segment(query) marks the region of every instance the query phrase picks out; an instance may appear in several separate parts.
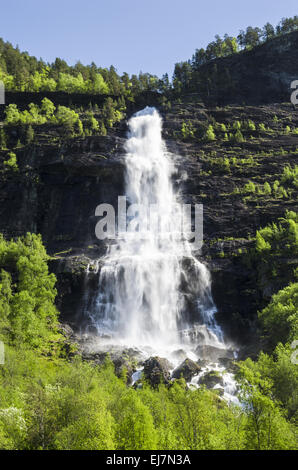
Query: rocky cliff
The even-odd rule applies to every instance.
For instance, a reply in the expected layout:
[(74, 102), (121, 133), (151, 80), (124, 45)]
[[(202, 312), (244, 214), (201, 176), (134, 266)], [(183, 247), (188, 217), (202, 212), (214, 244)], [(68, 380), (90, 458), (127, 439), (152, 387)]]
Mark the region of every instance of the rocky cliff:
[[(272, 194), (249, 195), (241, 192), (246, 183), (252, 181), (259, 186), (279, 180), (286, 165), (293, 165), (297, 156), (298, 137), (293, 131), (298, 128), (298, 113), (288, 104), (210, 108), (199, 102), (174, 104), (169, 111), (161, 110), (164, 118), (164, 136), (169, 151), (173, 153), (177, 171), (173, 178), (183, 201), (193, 204), (204, 203), (204, 244), (201, 252), (197, 254), (208, 266), (212, 273), (213, 293), (218, 309), (218, 320), (224, 327), (227, 334), (235, 340), (246, 341), (257, 333), (256, 317), (257, 309), (261, 307), (272, 294), (287, 283), (286, 279), (269, 280), (263, 290), (258, 288), (255, 270), (243, 264), (242, 255), (251, 245), (256, 229), (283, 216), (286, 210), (296, 208), (296, 191), (287, 197), (276, 197)], [(8, 237), (20, 235), (28, 231), (41, 233), (52, 259), (50, 266), (58, 278), (58, 306), (61, 311), (61, 319), (75, 326), (87, 324), (82, 317), (82, 306), (86, 299), (86, 292), (97, 289), (97, 275), (94, 271), (94, 263), (105, 251), (104, 243), (96, 239), (94, 230), (96, 224), (95, 209), (97, 205), (104, 202), (116, 205), (118, 195), (122, 195), (124, 182), (123, 148), (125, 133), (125, 123), (105, 137), (96, 136), (70, 140), (58, 145), (45, 141), (38, 144), (26, 146), (16, 151), (19, 164), (19, 173), (3, 171), (0, 192), (0, 231)], [(210, 141), (197, 137), (198, 129), (212, 125), (215, 129), (220, 125), (233, 129), (233, 122), (247, 122), (249, 119), (254, 123), (254, 130), (243, 130), (243, 141), (226, 140), (225, 136), (219, 132), (214, 140)], [(181, 132), (184, 122), (193, 127), (194, 133), (186, 136)], [(5, 152), (1, 152), (1, 161), (5, 159)], [(85, 273), (89, 265), (89, 276)]]

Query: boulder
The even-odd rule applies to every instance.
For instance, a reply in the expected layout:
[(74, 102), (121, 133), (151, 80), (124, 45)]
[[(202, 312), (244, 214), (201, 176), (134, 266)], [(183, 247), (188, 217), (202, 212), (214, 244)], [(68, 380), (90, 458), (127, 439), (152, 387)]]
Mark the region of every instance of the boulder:
[(200, 385), (205, 385), (207, 389), (212, 389), (217, 385), (221, 385), (219, 386), (223, 387), (223, 379), (221, 375), (218, 371), (212, 370), (211, 370), (199, 378), (198, 383)]
[(122, 357), (118, 357), (113, 360), (113, 362), (115, 369), (115, 374), (117, 377), (121, 377), (125, 370), (126, 375), (126, 379), (127, 385), (131, 385), (132, 383), (132, 375), (134, 371), (134, 369), (131, 364), (126, 358)]
[(171, 369), (171, 365), (167, 359), (156, 356), (155, 357), (151, 357), (144, 362), (144, 369), (143, 371), (145, 379), (148, 380), (150, 384), (154, 387), (158, 386), (161, 383), (168, 384), (170, 380), (170, 374), (169, 370)]
[(182, 364), (181, 364), (174, 370), (172, 374), (172, 378), (174, 378), (178, 379), (183, 377), (186, 381), (187, 382), (191, 381), (192, 377), (200, 372), (201, 368), (199, 365), (190, 359), (188, 359), (188, 358), (184, 360)]

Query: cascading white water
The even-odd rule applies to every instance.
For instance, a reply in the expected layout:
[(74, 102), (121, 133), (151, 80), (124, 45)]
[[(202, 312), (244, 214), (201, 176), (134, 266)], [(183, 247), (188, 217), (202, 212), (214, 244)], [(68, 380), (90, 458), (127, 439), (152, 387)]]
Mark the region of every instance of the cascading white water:
[[(115, 243), (110, 245), (100, 270), (98, 294), (90, 316), (99, 333), (112, 335), (114, 341), (128, 345), (148, 345), (156, 349), (169, 345), (176, 345), (189, 339), (187, 333), (189, 326), (184, 298), (180, 287), (183, 279), (197, 311), (197, 322), (205, 323), (200, 332), (204, 337), (205, 343), (222, 345), (221, 331), (214, 319), (215, 308), (211, 296), (209, 272), (205, 266), (193, 257), (190, 242), (177, 236), (177, 224), (180, 217), (177, 195), (173, 192), (172, 177), (174, 168), (162, 138), (162, 120), (156, 109), (147, 107), (133, 116), (129, 121), (130, 132), (126, 144), (126, 195), (130, 204), (141, 204), (146, 207), (156, 204), (163, 227), (152, 226), (144, 228), (142, 237), (137, 227), (118, 238)], [(191, 260), (191, 273), (182, 265), (185, 259)], [(177, 207), (176, 217), (173, 217), (173, 207)]]

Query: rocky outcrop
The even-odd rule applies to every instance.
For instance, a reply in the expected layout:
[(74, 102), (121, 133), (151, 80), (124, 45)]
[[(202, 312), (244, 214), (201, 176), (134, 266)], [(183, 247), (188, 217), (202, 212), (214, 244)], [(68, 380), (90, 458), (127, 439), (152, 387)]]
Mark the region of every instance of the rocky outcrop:
[(224, 384), (223, 379), (220, 373), (216, 371), (212, 370), (204, 374), (203, 376), (199, 378), (198, 383), (200, 385), (205, 385), (207, 389), (213, 389), (216, 385), (220, 385), (222, 388)]
[(164, 358), (161, 358), (156, 356), (150, 358), (144, 362), (144, 369), (143, 371), (145, 379), (151, 384), (151, 386), (155, 387), (162, 383), (164, 384), (168, 384), (170, 380), (170, 370), (172, 367), (168, 360)]
[(132, 385), (132, 375), (143, 360), (142, 355), (139, 350), (131, 348), (123, 349), (120, 347), (117, 348), (112, 346), (110, 348), (105, 345), (100, 346), (98, 342), (98, 337), (85, 335), (81, 336), (79, 335), (74, 337), (76, 337), (80, 352), (82, 356), (83, 360), (91, 362), (101, 366), (107, 359), (113, 362), (116, 377), (124, 377), (125, 373), (127, 385)]
[(172, 378), (178, 379), (180, 378), (184, 378), (186, 382), (190, 382), (193, 377), (194, 376), (200, 372), (201, 368), (198, 364), (191, 360), (191, 359), (188, 358), (184, 360), (182, 364), (181, 364), (174, 370), (172, 374)]

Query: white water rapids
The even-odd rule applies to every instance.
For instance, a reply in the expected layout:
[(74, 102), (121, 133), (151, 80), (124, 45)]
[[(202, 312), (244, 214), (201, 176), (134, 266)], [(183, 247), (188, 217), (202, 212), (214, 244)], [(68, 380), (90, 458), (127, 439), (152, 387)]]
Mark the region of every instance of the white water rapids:
[[(133, 116), (129, 121), (129, 135), (127, 140), (125, 161), (126, 167), (126, 194), (129, 204), (141, 204), (147, 208), (153, 204), (157, 207), (162, 226), (145, 227), (140, 234), (140, 226), (135, 226), (135, 230), (121, 234), (109, 248), (100, 268), (98, 294), (89, 313), (93, 324), (101, 337), (109, 338), (112, 344), (131, 346), (165, 357), (170, 357), (172, 351), (182, 348), (191, 359), (197, 360), (198, 356), (194, 352), (194, 345), (203, 344), (225, 349), (222, 333), (214, 318), (216, 311), (212, 298), (210, 276), (206, 267), (193, 256), (191, 243), (182, 237), (177, 237), (177, 230), (181, 216), (178, 194), (173, 189), (172, 176), (175, 169), (171, 158), (162, 139), (162, 120), (156, 109), (147, 107)], [(192, 309), (191, 316), (188, 311), (191, 302)], [(187, 287), (183, 293), (182, 285)], [(173, 215), (173, 206), (176, 210)]]

